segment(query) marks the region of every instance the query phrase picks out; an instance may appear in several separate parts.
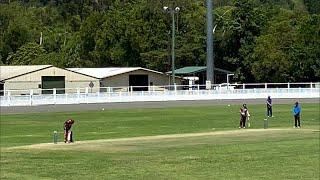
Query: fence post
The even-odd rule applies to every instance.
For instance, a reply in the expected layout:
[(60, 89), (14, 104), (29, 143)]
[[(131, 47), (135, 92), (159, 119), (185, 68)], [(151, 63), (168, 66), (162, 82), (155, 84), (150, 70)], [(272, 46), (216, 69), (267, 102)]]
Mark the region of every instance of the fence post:
[(30, 93), (29, 99), (30, 97), (30, 106), (32, 106), (33, 102), (32, 97), (33, 99), (33, 90), (31, 88), (29, 95)]
[(53, 91), (54, 100), (54, 104), (56, 104), (56, 88), (54, 88)]
[(111, 89), (112, 88), (108, 87), (107, 88), (108, 99), (110, 100), (111, 96)]
[(267, 89), (267, 83), (265, 83), (265, 89)]
[(312, 91), (313, 85), (313, 84), (314, 83), (310, 82), (310, 87)]
[(133, 94), (133, 88), (134, 87), (130, 86), (130, 94), (131, 98)]
[(77, 100), (79, 104), (80, 102), (80, 90), (81, 89), (77, 88)]
[(89, 88), (87, 86), (85, 89), (85, 101), (88, 105), (88, 98)]
[(243, 83), (243, 90), (245, 90), (245, 83)]
[(8, 106), (10, 106), (11, 102), (11, 92), (9, 90), (8, 93), (7, 98)]
[(177, 86), (175, 82), (174, 84), (174, 88), (175, 94), (177, 90)]
[(200, 86), (201, 85), (197, 84), (197, 88), (198, 96), (200, 93)]

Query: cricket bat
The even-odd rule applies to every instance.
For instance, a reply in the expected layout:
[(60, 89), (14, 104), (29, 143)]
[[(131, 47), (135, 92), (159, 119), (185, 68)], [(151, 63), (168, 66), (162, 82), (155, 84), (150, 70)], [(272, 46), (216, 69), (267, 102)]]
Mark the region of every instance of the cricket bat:
[(250, 129), (250, 117), (248, 117), (248, 126)]

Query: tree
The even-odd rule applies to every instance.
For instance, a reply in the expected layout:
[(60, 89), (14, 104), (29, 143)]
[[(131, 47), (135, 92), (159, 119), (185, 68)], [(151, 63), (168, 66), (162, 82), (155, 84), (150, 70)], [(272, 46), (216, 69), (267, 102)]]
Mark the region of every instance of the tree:
[(252, 71), (257, 81), (270, 82), (285, 82), (289, 81), (293, 82), (302, 81), (315, 81), (320, 78), (319, 73), (320, 65), (319, 67), (320, 41), (318, 36), (320, 20), (318, 15), (311, 16), (308, 14), (297, 14), (292, 11), (281, 10), (278, 16), (268, 24), (265, 32), (257, 40), (256, 46), (253, 53), (253, 62)]
[(320, 30), (320, 15), (314, 15), (304, 14), (298, 19), (296, 31), (296, 41), (293, 45), (291, 49), (289, 50), (290, 58), (292, 61), (292, 68), (291, 66), (292, 77), (291, 81), (318, 81), (320, 78), (320, 40), (319, 36)]
[(235, 69), (235, 78), (239, 81), (244, 81), (249, 82), (254, 80), (252, 74), (250, 70), (251, 62), (250, 56), (252, 52), (255, 45), (255, 40), (260, 34), (262, 28), (267, 20), (264, 12), (262, 8), (258, 7), (253, 0), (234, 0), (234, 9), (232, 9), (231, 16), (232, 18), (230, 22), (224, 24), (229, 26), (227, 28), (230, 32), (224, 41), (226, 42), (225, 49), (227, 52), (223, 58), (223, 60), (233, 65), (233, 69)]
[(39, 45), (35, 43), (27, 43), (19, 48), (15, 53), (9, 53), (9, 55), (7, 59), (7, 62), (14, 65), (25, 65), (38, 64), (34, 60), (39, 57), (45, 54), (46, 52), (44, 48)]
[(9, 54), (15, 53), (21, 46), (29, 42), (37, 42), (39, 39), (42, 25), (34, 15), (34, 10), (25, 10), (18, 2), (14, 2), (7, 5), (0, 5), (0, 21), (1, 27), (0, 32), (1, 30), (0, 39), (1, 43), (0, 44), (0, 52), (2, 57), (2, 61), (7, 64), (6, 60)]
[[(205, 65), (206, 45), (205, 17), (206, 11), (204, 1), (176, 0), (115, 0), (111, 1), (99, 0), (23, 0), (0, 4), (0, 61), (5, 64), (51, 64), (61, 67), (82, 67), (137, 66), (145, 67), (164, 72), (171, 70), (171, 16), (163, 11), (163, 6), (180, 7), (180, 12), (175, 16), (176, 20), (175, 54), (176, 58), (175, 67), (180, 67), (194, 65)], [(259, 82), (266, 81), (270, 82), (297, 81), (317, 81), (319, 77), (319, 56), (319, 28), (318, 1), (314, 0), (293, 1), (292, 0), (215, 0), (214, 19), (215, 26), (214, 45), (215, 66), (236, 72), (235, 79), (240, 82)]]
[(320, 14), (320, 1), (318, 0), (303, 0), (305, 5), (310, 13), (313, 14)]

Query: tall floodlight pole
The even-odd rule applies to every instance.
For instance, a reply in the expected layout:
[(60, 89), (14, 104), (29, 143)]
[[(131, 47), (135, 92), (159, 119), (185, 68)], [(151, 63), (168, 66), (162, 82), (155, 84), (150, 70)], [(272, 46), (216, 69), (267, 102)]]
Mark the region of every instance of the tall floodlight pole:
[(162, 8), (167, 12), (171, 14), (172, 20), (172, 28), (171, 32), (172, 36), (171, 55), (172, 65), (172, 82), (174, 86), (175, 82), (175, 13), (177, 13), (181, 10), (180, 9), (179, 7), (171, 8), (165, 6), (165, 7)]
[(213, 16), (212, 18), (213, 5), (212, 0), (206, 0), (207, 8), (207, 50), (206, 58), (207, 70), (206, 76), (207, 74), (207, 81), (211, 81), (212, 84), (214, 84), (214, 66), (213, 47)]
[(175, 54), (174, 50), (175, 46), (175, 16), (174, 14), (176, 13), (172, 12), (171, 15), (172, 13), (172, 44), (171, 48), (172, 56), (171, 54), (172, 58), (171, 56), (172, 62), (172, 80), (174, 86), (175, 83)]

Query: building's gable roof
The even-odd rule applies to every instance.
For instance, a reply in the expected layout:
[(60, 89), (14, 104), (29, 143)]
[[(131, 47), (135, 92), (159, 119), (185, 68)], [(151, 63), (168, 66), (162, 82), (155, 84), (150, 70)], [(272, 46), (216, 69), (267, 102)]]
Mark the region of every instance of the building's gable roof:
[[(53, 67), (53, 65), (21, 65), (19, 66), (0, 66), (0, 81), (5, 81), (11, 79), (28, 74), (42, 70)], [(68, 71), (85, 76), (87, 76), (92, 78), (99, 79), (95, 77), (70, 70), (67, 69), (59, 68), (60, 69), (67, 71)], [(58, 68), (58, 67), (56, 67), (54, 68)]]
[(131, 68), (125, 67), (114, 67), (110, 68), (68, 68), (68, 70), (69, 70), (94, 77), (101, 79), (113, 76), (130, 72), (134, 71), (141, 70), (147, 71), (164, 75), (164, 73), (148, 69), (139, 67), (129, 67)]
[(22, 65), (20, 66), (0, 66), (0, 81), (2, 81), (10, 79), (23, 75), (34, 72), (44, 69), (49, 68), (54, 66), (50, 65)]
[[(175, 74), (178, 75), (183, 75), (192, 74), (200, 72), (206, 71), (207, 66), (188, 66), (186, 67), (185, 67), (178, 69), (175, 70)], [(214, 68), (215, 71), (218, 71), (224, 73), (232, 73), (231, 71), (225, 70), (218, 68)], [(171, 72), (173, 71), (170, 71), (166, 73), (170, 74), (173, 73)]]

